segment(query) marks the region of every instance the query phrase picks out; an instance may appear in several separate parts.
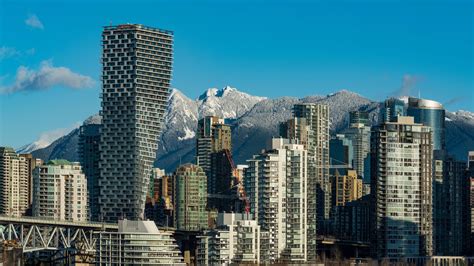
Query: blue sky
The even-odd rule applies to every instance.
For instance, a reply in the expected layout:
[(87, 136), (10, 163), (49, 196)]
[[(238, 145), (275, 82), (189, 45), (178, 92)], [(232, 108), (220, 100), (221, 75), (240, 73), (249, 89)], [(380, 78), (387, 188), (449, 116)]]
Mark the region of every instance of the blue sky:
[[(398, 93), (403, 86), (409, 93), (445, 103), (448, 110), (454, 111), (460, 109), (474, 111), (474, 14), (473, 1), (271, 1), (86, 1), (14, 1), (0, 0), (0, 89), (4, 91), (0, 96), (0, 144), (16, 147), (32, 142), (42, 136), (47, 138), (73, 127), (100, 109), (100, 36), (102, 27), (110, 24), (138, 23), (175, 31), (175, 59), (172, 85), (194, 99), (207, 88), (229, 85), (255, 95), (271, 97), (326, 94), (343, 89), (351, 90), (373, 100), (381, 100)], [(50, 73), (48, 80), (41, 79), (41, 73)], [(18, 71), (22, 82), (14, 85)]]

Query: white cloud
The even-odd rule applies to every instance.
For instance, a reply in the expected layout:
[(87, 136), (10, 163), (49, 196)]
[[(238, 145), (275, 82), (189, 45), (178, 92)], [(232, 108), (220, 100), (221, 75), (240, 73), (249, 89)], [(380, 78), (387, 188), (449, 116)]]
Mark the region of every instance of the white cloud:
[(20, 53), (19, 51), (12, 47), (9, 47), (4, 46), (0, 47), (0, 60), (1, 60), (15, 56), (19, 55)]
[(56, 67), (52, 65), (51, 61), (42, 61), (38, 70), (33, 70), (21, 65), (17, 71), (15, 81), (12, 85), (4, 87), (0, 87), (0, 92), (5, 94), (18, 92), (21, 91), (31, 91), (46, 90), (56, 86), (62, 86), (74, 89), (90, 88), (94, 86), (95, 82), (91, 77), (79, 74), (72, 71), (66, 67)]
[(26, 20), (25, 19), (25, 24), (31, 27), (39, 29), (44, 29), (44, 25), (43, 24), (35, 14), (30, 14)]

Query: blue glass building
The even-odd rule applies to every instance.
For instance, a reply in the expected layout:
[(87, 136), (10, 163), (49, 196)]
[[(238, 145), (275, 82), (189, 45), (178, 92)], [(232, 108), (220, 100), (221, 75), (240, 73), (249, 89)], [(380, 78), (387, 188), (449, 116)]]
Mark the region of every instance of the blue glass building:
[(433, 150), (439, 152), (444, 153), (446, 147), (445, 144), (445, 110), (441, 104), (435, 101), (410, 97), (408, 101), (407, 115), (414, 117), (415, 123), (420, 123), (426, 126), (431, 127), (433, 136)]

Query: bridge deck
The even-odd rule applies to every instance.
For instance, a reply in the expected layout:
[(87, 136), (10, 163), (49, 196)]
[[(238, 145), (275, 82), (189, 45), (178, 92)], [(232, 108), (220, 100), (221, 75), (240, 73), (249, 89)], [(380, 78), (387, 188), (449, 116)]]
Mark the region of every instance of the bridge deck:
[(39, 217), (12, 217), (0, 215), (0, 223), (11, 223), (35, 225), (48, 225), (55, 226), (74, 227), (94, 229), (98, 230), (98, 231), (106, 229), (107, 230), (118, 230), (118, 224), (103, 223), (97, 222), (75, 222), (55, 220), (38, 218)]

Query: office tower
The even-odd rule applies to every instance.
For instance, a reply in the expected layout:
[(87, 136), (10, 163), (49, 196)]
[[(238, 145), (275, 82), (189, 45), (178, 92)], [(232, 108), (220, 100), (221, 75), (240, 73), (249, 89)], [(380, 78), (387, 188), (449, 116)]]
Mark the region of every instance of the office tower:
[(232, 157), (229, 150), (225, 149), (211, 154), (211, 161), (210, 178), (208, 178), (208, 186), (212, 186), (212, 188), (208, 188), (208, 192), (211, 191), (212, 193), (208, 194), (208, 209), (215, 209), (219, 212), (239, 212), (243, 211), (244, 204), (239, 198), (239, 188), (237, 178), (234, 176), (236, 167), (234, 164)]
[(379, 123), (389, 122), (393, 122), (396, 121), (398, 116), (405, 116), (408, 114), (407, 113), (404, 100), (394, 98), (390, 98), (384, 101), (380, 114), (379, 119)]
[(467, 220), (468, 204), (468, 198), (466, 198), (468, 189), (468, 180), (465, 176), (466, 166), (466, 162), (457, 161), (452, 158), (447, 158), (443, 161), (439, 160), (435, 160), (435, 179), (433, 192), (434, 208), (433, 220), (434, 222), (434, 232), (435, 254), (446, 256), (458, 256), (463, 255), (464, 238), (467, 234), (465, 226), (468, 222)]
[(101, 220), (99, 216), (99, 200), (100, 196), (99, 177), (100, 172), (99, 169), (100, 152), (99, 154), (100, 132), (101, 124), (84, 124), (79, 129), (78, 151), (79, 159), (83, 172), (87, 178), (88, 192), (88, 201), (90, 220), (93, 221), (97, 221)]
[(372, 181), (372, 190), (375, 233), (375, 250), (379, 258), (391, 258), (411, 256), (431, 256), (433, 251), (432, 234), (432, 157), (433, 159), (431, 129), (421, 124), (414, 123), (413, 117), (407, 117), (399, 116), (395, 122), (386, 122), (376, 127), (372, 135), (371, 153)]
[(336, 171), (335, 175), (331, 176), (332, 180), (332, 194), (333, 200), (332, 206), (342, 206), (349, 202), (356, 200), (362, 197), (362, 180), (358, 178), (357, 174), (355, 170), (348, 170), (346, 175), (340, 174)]
[(163, 230), (159, 230), (153, 221), (138, 221), (120, 220), (118, 223), (118, 232), (109, 232), (105, 231), (97, 232), (98, 235), (96, 261), (96, 265), (185, 265), (183, 257), (180, 252), (179, 248), (171, 233)]
[(370, 183), (370, 157), (369, 159), (370, 151), (370, 141), (371, 131), (370, 122), (368, 119), (368, 113), (361, 111), (350, 112), (350, 122), (349, 126), (343, 133), (347, 139), (352, 141), (353, 150), (353, 154), (352, 167), (356, 170), (359, 177), (365, 181), (363, 182)]
[(349, 125), (354, 124), (362, 124), (366, 126), (371, 126), (371, 122), (369, 117), (369, 113), (365, 111), (361, 111), (357, 110), (355, 111), (350, 111), (349, 114)]
[(30, 180), (30, 173), (27, 160), (23, 157), (18, 155), (11, 147), (0, 147), (0, 214), (10, 216), (19, 217), (25, 214), (25, 213), (29, 207), (29, 196), (28, 192), (30, 187), (29, 178)]
[(168, 101), (172, 67), (173, 49), (173, 32), (147, 27), (142, 25), (128, 24), (104, 27), (102, 35), (102, 79), (103, 83), (102, 98), (102, 126), (100, 132), (100, 142), (99, 146), (100, 156), (99, 166), (100, 172), (99, 182), (100, 190), (99, 207), (100, 215), (108, 222), (116, 221), (120, 218), (138, 219), (143, 216), (145, 201), (151, 173), (151, 169), (156, 157), (157, 145), (164, 115)]
[(208, 227), (208, 218), (206, 210), (207, 200), (207, 179), (203, 169), (199, 166), (191, 164), (184, 164), (177, 169), (174, 175), (175, 188), (174, 195), (175, 224), (177, 229), (180, 230), (197, 231)]
[(198, 241), (196, 254), (197, 260), (197, 265), (236, 265), (249, 264), (260, 265), (260, 227), (257, 222), (248, 215), (240, 213), (219, 213), (217, 220), (217, 229), (203, 231), (203, 234), (197, 237)]
[(43, 160), (36, 158), (33, 157), (32, 154), (19, 154), (19, 156), (24, 158), (26, 161), (28, 168), (28, 209), (25, 214), (27, 216), (31, 216), (32, 214), (33, 194), (33, 172), (36, 167), (39, 166), (43, 164)]
[(344, 240), (366, 242), (370, 242), (370, 233), (372, 229), (370, 226), (370, 196), (366, 195), (356, 200), (348, 202), (344, 205), (336, 206), (333, 212), (333, 224), (334, 229), (333, 233), (336, 238)]
[(87, 180), (82, 171), (80, 164), (76, 162), (71, 162), (64, 160), (53, 160), (34, 169), (33, 216), (53, 219), (57, 220), (78, 221), (88, 221), (87, 193)]
[(445, 111), (442, 105), (435, 101), (429, 100), (410, 97), (408, 101), (407, 115), (414, 117), (415, 123), (420, 123), (424, 125), (432, 128), (433, 146), (434, 153), (436, 158), (443, 158), (439, 156), (445, 156), (446, 147), (445, 142)]
[(247, 162), (249, 166), (246, 171), (245, 182), (245, 189), (250, 205), (250, 213), (255, 216), (262, 231), (268, 231), (268, 258), (270, 263), (279, 261), (294, 262), (292, 263), (307, 261), (307, 213), (307, 192), (308, 188), (307, 177), (307, 152), (302, 144), (292, 144), (286, 139), (272, 139), (271, 149), (254, 156)]
[[(198, 124), (196, 140), (196, 160), (198, 165), (202, 167), (208, 177), (210, 177), (211, 165), (211, 154), (226, 149), (230, 151), (232, 150), (231, 141), (231, 130), (229, 125), (225, 124), (224, 119), (213, 116), (206, 116), (198, 121)], [(208, 187), (210, 193), (214, 193), (212, 185)]]
[[(331, 165), (336, 166), (341, 166), (337, 169), (338, 173), (343, 175), (347, 174), (347, 169), (351, 169), (353, 160), (354, 152), (353, 144), (352, 140), (348, 138), (342, 134), (338, 134), (329, 141), (330, 149), (330, 159)], [(333, 168), (329, 170), (331, 176), (335, 174), (337, 168)]]
[[(308, 246), (309, 253), (308, 258), (311, 262), (316, 259), (316, 229), (320, 234), (324, 234), (327, 230), (331, 206), (331, 197), (330, 195), (331, 189), (329, 181), (329, 168), (330, 164), (329, 157), (329, 107), (321, 104), (307, 103), (302, 104), (295, 104), (293, 114), (295, 118), (306, 118), (306, 122), (310, 127), (311, 131), (308, 152), (308, 223), (310, 226), (308, 229), (309, 233), (308, 238), (311, 242)], [(317, 224), (315, 229), (314, 226), (315, 220)], [(313, 215), (316, 210), (316, 217)]]

